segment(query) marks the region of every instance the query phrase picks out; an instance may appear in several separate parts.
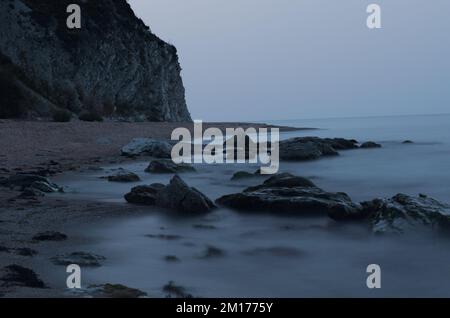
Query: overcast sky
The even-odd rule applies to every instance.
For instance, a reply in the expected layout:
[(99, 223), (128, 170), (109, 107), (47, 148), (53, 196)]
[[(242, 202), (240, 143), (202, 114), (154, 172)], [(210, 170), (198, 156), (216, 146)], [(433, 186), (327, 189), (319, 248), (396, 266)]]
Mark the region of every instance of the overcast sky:
[[(188, 106), (194, 119), (225, 121), (336, 117), (437, 113), (450, 113), (450, 0), (444, 0), (253, 0), (129, 0), (137, 16), (141, 17), (158, 36), (176, 46), (179, 53)], [(366, 6), (371, 3), (379, 3), (382, 9), (382, 30), (369, 30), (366, 26)]]

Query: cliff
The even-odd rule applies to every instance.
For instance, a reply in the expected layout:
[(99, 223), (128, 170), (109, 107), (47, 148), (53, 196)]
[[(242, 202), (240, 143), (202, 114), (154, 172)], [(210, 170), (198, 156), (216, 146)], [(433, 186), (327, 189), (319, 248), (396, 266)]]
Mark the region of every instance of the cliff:
[[(103, 116), (136, 120), (161, 121), (192, 121), (186, 105), (180, 67), (176, 48), (160, 39), (139, 19), (135, 15), (128, 3), (124, 0), (0, 0), (0, 118), (23, 117), (31, 118), (51, 116), (52, 112), (65, 108), (76, 115), (85, 110), (98, 112)], [(82, 29), (67, 29), (66, 22), (68, 15), (66, 8), (71, 3), (78, 3), (82, 9)]]

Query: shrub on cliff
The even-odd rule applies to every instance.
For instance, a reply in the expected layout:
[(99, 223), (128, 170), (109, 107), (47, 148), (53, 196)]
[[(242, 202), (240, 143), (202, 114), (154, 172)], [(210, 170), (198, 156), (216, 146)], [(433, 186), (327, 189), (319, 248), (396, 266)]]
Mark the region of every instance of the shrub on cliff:
[(58, 109), (53, 111), (52, 116), (54, 122), (70, 122), (72, 118), (72, 114), (71, 112), (64, 109)]

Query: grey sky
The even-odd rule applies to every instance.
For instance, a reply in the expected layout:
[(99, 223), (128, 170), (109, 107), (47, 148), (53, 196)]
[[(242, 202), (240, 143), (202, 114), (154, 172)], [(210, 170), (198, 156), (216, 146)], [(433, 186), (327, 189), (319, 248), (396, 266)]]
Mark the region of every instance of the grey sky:
[[(158, 36), (178, 47), (189, 109), (195, 119), (223, 121), (388, 115), (450, 112), (450, 1), (445, 0), (251, 0), (129, 0), (136, 14), (144, 20)], [(366, 26), (366, 6), (371, 3), (381, 4), (383, 30), (369, 30)]]

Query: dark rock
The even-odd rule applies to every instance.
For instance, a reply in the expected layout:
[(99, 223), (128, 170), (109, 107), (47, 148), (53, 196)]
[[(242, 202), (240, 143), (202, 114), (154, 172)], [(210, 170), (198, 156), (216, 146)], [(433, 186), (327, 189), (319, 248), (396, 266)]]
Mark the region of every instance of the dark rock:
[(185, 288), (181, 286), (177, 286), (173, 281), (170, 281), (169, 283), (164, 286), (163, 285), (163, 290), (166, 294), (167, 292), (167, 297), (187, 298), (192, 298), (192, 295), (187, 293)]
[(18, 173), (20, 174), (13, 175), (1, 181), (0, 185), (7, 187), (14, 188), (20, 188), (24, 190), (28, 188), (42, 192), (48, 193), (61, 191), (60, 187), (53, 183), (48, 179), (39, 175), (29, 174), (22, 174)]
[(128, 144), (124, 146), (121, 150), (123, 156), (133, 157), (141, 155), (145, 155), (150, 156), (157, 158), (171, 158), (172, 143), (168, 141), (149, 138), (135, 138)]
[(59, 255), (52, 257), (51, 260), (55, 265), (61, 265), (66, 266), (72, 264), (76, 264), (82, 267), (97, 267), (101, 266), (103, 262), (106, 258), (102, 256), (94, 254), (83, 252), (74, 252), (69, 254)]
[(132, 288), (119, 284), (105, 284), (103, 285), (93, 285), (89, 286), (87, 292), (90, 296), (100, 298), (120, 298), (124, 299), (129, 298), (138, 298), (147, 296), (147, 293), (137, 289)]
[(159, 184), (148, 186), (134, 187), (131, 192), (125, 195), (126, 200), (131, 203), (136, 203), (140, 204), (153, 205), (191, 214), (203, 213), (210, 212), (215, 206), (212, 201), (196, 189), (188, 186), (177, 174), (170, 181), (169, 185), (165, 186)]
[(370, 201), (361, 203), (363, 210), (363, 215), (370, 220), (372, 227), (374, 233), (404, 233), (409, 231), (414, 232), (420, 227), (435, 229), (446, 231), (450, 231), (450, 206), (433, 199), (426, 196), (422, 196), (414, 197), (403, 194), (399, 194), (389, 199), (377, 199)]
[(360, 207), (352, 202), (350, 198), (344, 193), (333, 193), (327, 192), (315, 186), (312, 182), (307, 179), (287, 174), (279, 174), (267, 180), (261, 185), (245, 189), (242, 193), (227, 195), (220, 198), (216, 201), (219, 204), (241, 211), (252, 211), (257, 212), (264, 211), (279, 214), (285, 214), (301, 216), (311, 216), (332, 214), (337, 212), (348, 215), (359, 215), (360, 211)]
[(278, 257), (298, 257), (303, 255), (303, 253), (299, 250), (295, 248), (287, 247), (270, 247), (268, 248), (257, 248), (250, 250), (249, 250), (242, 252), (246, 255), (253, 256), (266, 255)]
[(67, 235), (64, 234), (59, 232), (53, 231), (47, 231), (45, 232), (39, 233), (34, 236), (33, 239), (33, 240), (38, 241), (63, 241), (67, 239), (68, 238)]
[(132, 172), (122, 169), (120, 169), (113, 174), (107, 177), (108, 181), (113, 182), (124, 182), (122, 183), (129, 182), (137, 182), (141, 180), (138, 175)]
[(192, 226), (196, 229), (208, 230), (212, 230), (217, 229), (217, 227), (213, 225), (203, 224), (196, 224)]
[(127, 202), (135, 204), (150, 205), (156, 205), (156, 197), (159, 191), (165, 187), (164, 185), (160, 184), (154, 184), (152, 185), (147, 185), (139, 186), (132, 188), (130, 192), (125, 195), (125, 198)]
[(4, 267), (1, 271), (2, 275), (0, 277), (0, 281), (3, 281), (2, 285), (6, 287), (18, 286), (34, 288), (46, 288), (46, 286), (42, 280), (37, 276), (35, 272), (30, 269), (15, 264)]
[(232, 181), (235, 181), (245, 179), (253, 178), (263, 176), (260, 174), (260, 170), (259, 168), (256, 172), (252, 173), (244, 171), (239, 171), (233, 174), (233, 175), (231, 178)]
[(160, 159), (158, 160), (153, 160), (146, 169), (145, 172), (154, 173), (176, 173), (189, 172), (193, 172), (196, 170), (195, 169), (192, 165), (183, 163), (179, 164), (174, 163), (171, 159)]
[(364, 149), (373, 148), (379, 148), (383, 147), (379, 144), (374, 142), (369, 141), (367, 142), (363, 142), (365, 143), (361, 144), (360, 148), (366, 148)]
[(181, 260), (176, 256), (172, 255), (168, 255), (164, 257), (164, 260), (168, 262), (178, 262)]
[(66, 25), (67, 14), (66, 10), (71, 1), (41, 0), (14, 0), (14, 8), (11, 1), (0, 1), (0, 28), (2, 32), (0, 39), (0, 78), (5, 78), (0, 83), (1, 89), (9, 94), (5, 96), (0, 96), (0, 117), (50, 117), (56, 109), (64, 109), (76, 114), (99, 109), (116, 119), (135, 120), (189, 122), (191, 118), (187, 109), (177, 50), (174, 46), (161, 40), (136, 16), (126, 0), (82, 1), (82, 29), (69, 30)]
[(413, 144), (414, 142), (410, 140), (406, 140), (401, 143), (403, 144)]
[(14, 248), (14, 253), (21, 256), (31, 257), (36, 255), (39, 253), (35, 250), (30, 248), (16, 248), (15, 250)]
[(171, 241), (172, 240), (178, 240), (182, 238), (181, 236), (177, 235), (160, 234), (158, 235), (149, 234), (145, 236), (151, 238), (156, 238), (158, 239)]
[(35, 198), (44, 196), (44, 193), (36, 189), (31, 188), (27, 188), (22, 191), (22, 192), (19, 196), (19, 198)]
[(208, 246), (204, 251), (199, 257), (199, 258), (204, 259), (215, 258), (224, 256), (225, 254), (223, 250), (219, 248), (212, 246)]

